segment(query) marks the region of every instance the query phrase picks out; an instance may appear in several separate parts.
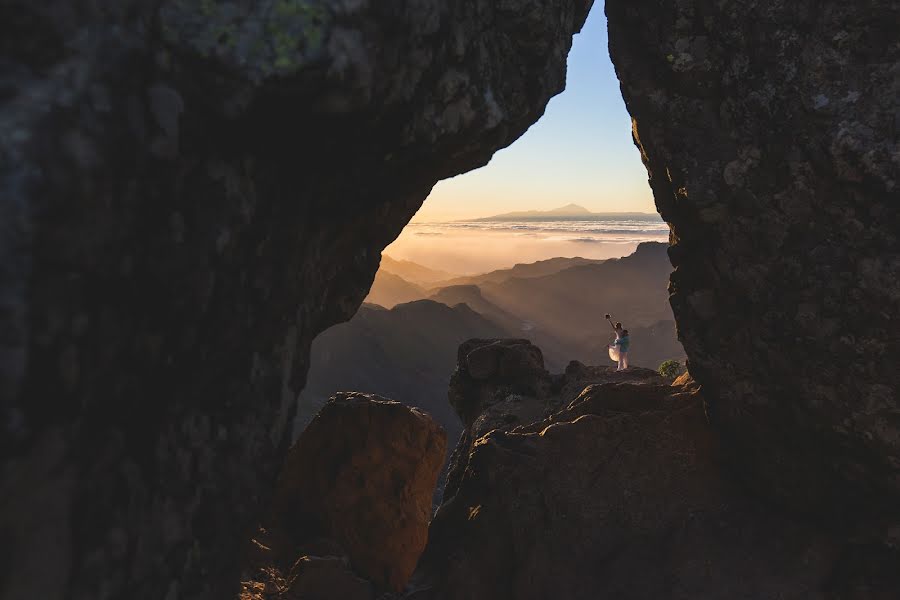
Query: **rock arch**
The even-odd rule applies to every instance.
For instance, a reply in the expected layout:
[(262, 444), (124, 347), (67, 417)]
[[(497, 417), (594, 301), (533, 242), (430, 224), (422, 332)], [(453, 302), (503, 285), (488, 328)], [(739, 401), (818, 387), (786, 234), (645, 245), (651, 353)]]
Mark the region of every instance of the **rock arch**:
[[(2, 7), (4, 70), (0, 99), (0, 339), (3, 440), (0, 529), (11, 560), (0, 583), (1, 597), (219, 597), (233, 585), (240, 545), (275, 475), (295, 394), (303, 384), (311, 339), (318, 331), (354, 313), (375, 273), (380, 249), (398, 234), (437, 180), (481, 165), (524, 132), (563, 85), (566, 53), (591, 4), (589, 0), (519, 0), (505, 3), (276, 1), (256, 3), (102, 1), (80, 11), (61, 1), (34, 3), (16, 0)], [(611, 48), (661, 213), (674, 227), (673, 305), (696, 376), (711, 393), (713, 422), (730, 433), (760, 487), (789, 502), (802, 502), (804, 490), (822, 490), (841, 507), (854, 500), (834, 491), (850, 482), (865, 503), (895, 497), (898, 485), (897, 382), (891, 359), (897, 356), (896, 129), (897, 50), (888, 24), (897, 23), (897, 3), (875, 0), (864, 8), (832, 2), (647, 3), (609, 0)], [(781, 353), (773, 356), (766, 332), (774, 328)], [(868, 360), (846, 360), (853, 350), (864, 350)], [(785, 485), (800, 474), (804, 485)]]

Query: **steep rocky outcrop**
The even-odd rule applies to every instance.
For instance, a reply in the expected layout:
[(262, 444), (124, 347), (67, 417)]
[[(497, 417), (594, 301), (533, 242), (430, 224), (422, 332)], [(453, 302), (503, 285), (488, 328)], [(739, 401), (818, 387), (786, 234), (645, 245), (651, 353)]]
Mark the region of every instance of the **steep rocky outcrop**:
[(692, 374), (703, 386), (713, 424), (729, 442), (727, 449), (736, 467), (755, 474), (754, 490), (806, 512), (819, 511), (897, 543), (900, 499), (900, 371), (895, 367), (900, 351), (897, 317), (900, 312), (900, 202), (900, 162), (897, 155), (900, 106), (900, 51), (897, 40), (900, 4), (893, 0), (863, 2), (747, 1), (728, 2), (607, 0), (610, 49), (659, 211), (672, 228), (671, 302)]
[(275, 491), (271, 529), (281, 532), (298, 544), (320, 536), (334, 540), (346, 551), (354, 568), (381, 589), (399, 590), (407, 583), (425, 546), (432, 509), (432, 498), (445, 457), (447, 441), (445, 431), (426, 413), (377, 396), (359, 393), (339, 393), (327, 402), (289, 451)]
[(366, 294), (384, 248), (408, 221), (437, 180), (485, 164), (496, 149), (508, 145), (541, 115), (548, 99), (562, 89), (571, 37), (585, 19), (590, 0), (518, 0), (496, 4), (463, 1), (333, 2), (322, 0), (265, 0), (260, 2), (99, 0), (91, 3), (9, 1), (0, 7), (0, 420), (3, 424), (0, 529), (7, 559), (0, 581), (2, 598), (225, 598), (237, 588), (239, 554), (267, 497), (286, 448), (288, 425), (307, 369), (310, 341), (321, 330), (352, 315)]
[(897, 551), (849, 540), (840, 523), (824, 525), (787, 511), (748, 492), (740, 475), (720, 463), (720, 450), (727, 442), (707, 422), (700, 390), (690, 380), (674, 387), (649, 370), (614, 371), (572, 363), (564, 375), (551, 376), (536, 363), (526, 378), (509, 379), (498, 370), (488, 377), (472, 374), (470, 357), (484, 351), (518, 356), (517, 364), (524, 365), (540, 352), (521, 341), (472, 341), (460, 349), (460, 363), (450, 391), (468, 429), (456, 453), (444, 501), (434, 520), (427, 549), (406, 598), (418, 600), (642, 599), (892, 598), (900, 587)]

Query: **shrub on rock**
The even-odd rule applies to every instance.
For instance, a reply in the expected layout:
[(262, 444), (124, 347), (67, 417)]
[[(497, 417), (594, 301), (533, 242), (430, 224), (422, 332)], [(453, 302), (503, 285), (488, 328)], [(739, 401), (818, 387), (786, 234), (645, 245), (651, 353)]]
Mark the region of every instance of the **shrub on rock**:
[(658, 371), (661, 376), (673, 380), (677, 378), (685, 372), (684, 364), (676, 360), (666, 360), (660, 364)]

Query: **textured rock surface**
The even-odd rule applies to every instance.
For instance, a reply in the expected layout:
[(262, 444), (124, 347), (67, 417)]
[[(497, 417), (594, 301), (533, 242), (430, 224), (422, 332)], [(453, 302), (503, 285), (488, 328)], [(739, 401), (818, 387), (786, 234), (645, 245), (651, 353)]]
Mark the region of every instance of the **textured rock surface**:
[(269, 492), (285, 449), (286, 429), (307, 369), (309, 341), (322, 329), (351, 315), (368, 291), (383, 247), (397, 235), (438, 179), (481, 165), (538, 119), (550, 96), (562, 90), (571, 35), (585, 18), (589, 0), (487, 2), (270, 0), (251, 2), (101, 0), (89, 3), (9, 1), (0, 5), (0, 420), (3, 424), (0, 529), (8, 561), (0, 580), (2, 598), (223, 598), (237, 589), (238, 555)]
[(330, 399), (301, 435), (288, 454), (275, 491), (274, 528), (286, 530), (291, 537), (303, 540), (321, 536), (335, 540), (346, 550), (355, 569), (382, 589), (400, 590), (407, 583), (426, 544), (432, 509), (432, 498), (445, 457), (447, 444), (446, 433), (428, 414), (400, 403), (363, 393), (340, 393)]
[(882, 518), (895, 522), (900, 499), (900, 371), (895, 367), (900, 351), (897, 317), (900, 312), (900, 157), (900, 46), (896, 45), (900, 6), (895, 0), (863, 2), (751, 1), (724, 2), (608, 0), (610, 48), (659, 210), (673, 228), (671, 300), (692, 375), (703, 385), (714, 424), (727, 439), (734, 459), (756, 475), (756, 490), (806, 511), (822, 510), (850, 523), (869, 520), (874, 528), (896, 538), (900, 529), (876, 525)]
[(259, 572), (254, 580), (243, 581), (238, 600), (375, 600), (375, 589), (372, 583), (361, 578), (353, 572), (345, 558), (338, 556), (301, 556), (285, 575), (277, 568), (271, 565)]
[(334, 557), (320, 558), (304, 557), (297, 561), (289, 574), (286, 592), (280, 596), (284, 600), (374, 600), (375, 594), (372, 584), (354, 575), (342, 560)]
[[(838, 526), (818, 524), (776, 508), (748, 493), (717, 461), (722, 440), (708, 424), (696, 385), (672, 386), (649, 370), (619, 372), (572, 364), (564, 376), (551, 376), (538, 369), (532, 374), (547, 384), (531, 396), (515, 390), (507, 379), (471, 379), (462, 361), (450, 392), (469, 397), (468, 406), (482, 406), (485, 413), (468, 419), (469, 433), (458, 447), (444, 503), (433, 520), (429, 544), (406, 598), (418, 600), (642, 599), (892, 598), (900, 587), (896, 551), (848, 542)], [(528, 422), (526, 415), (546, 414)]]

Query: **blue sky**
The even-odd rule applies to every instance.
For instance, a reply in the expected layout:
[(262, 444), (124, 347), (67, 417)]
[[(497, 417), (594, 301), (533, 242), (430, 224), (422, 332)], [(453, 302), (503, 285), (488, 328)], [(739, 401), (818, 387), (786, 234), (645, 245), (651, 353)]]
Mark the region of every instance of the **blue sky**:
[(580, 35), (576, 35), (569, 58), (566, 90), (551, 100), (543, 117), (507, 149), (499, 151), (486, 167), (438, 183), (416, 217), (415, 221), (427, 221), (476, 217), (517, 210), (546, 209), (574, 202), (595, 211), (655, 211), (645, 169), (631, 139), (631, 124), (608, 53), (606, 21), (602, 3), (597, 1)]

